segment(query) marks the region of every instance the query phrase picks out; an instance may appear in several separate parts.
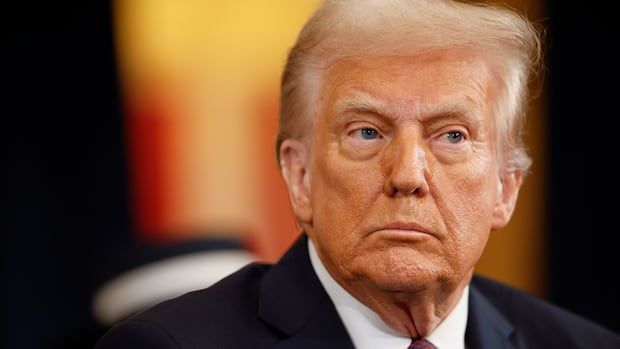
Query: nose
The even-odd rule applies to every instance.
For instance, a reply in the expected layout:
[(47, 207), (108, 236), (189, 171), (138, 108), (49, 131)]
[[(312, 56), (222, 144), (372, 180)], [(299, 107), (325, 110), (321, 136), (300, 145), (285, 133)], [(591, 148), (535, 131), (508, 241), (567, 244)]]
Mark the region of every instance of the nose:
[(387, 173), (384, 189), (385, 194), (391, 197), (416, 195), (421, 197), (428, 194), (429, 188), (427, 180), (428, 172), (428, 165), (426, 157), (426, 152), (422, 137), (414, 132), (410, 132), (406, 134), (397, 135), (387, 152), (385, 157), (384, 162)]

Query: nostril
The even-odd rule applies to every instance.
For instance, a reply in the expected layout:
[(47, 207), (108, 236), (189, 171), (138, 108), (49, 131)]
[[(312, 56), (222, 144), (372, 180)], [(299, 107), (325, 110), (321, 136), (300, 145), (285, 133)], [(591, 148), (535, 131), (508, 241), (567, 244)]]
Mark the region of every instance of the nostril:
[(421, 170), (419, 173), (406, 175), (394, 173), (386, 180), (384, 190), (385, 194), (391, 197), (398, 196), (409, 196), (413, 195), (420, 196), (426, 195), (429, 191), (429, 188), (425, 174)]

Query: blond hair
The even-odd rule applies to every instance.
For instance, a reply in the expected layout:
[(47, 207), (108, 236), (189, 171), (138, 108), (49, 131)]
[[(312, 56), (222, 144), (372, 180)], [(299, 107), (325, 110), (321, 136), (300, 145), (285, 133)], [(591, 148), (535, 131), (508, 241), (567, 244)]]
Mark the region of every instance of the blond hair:
[(537, 68), (541, 52), (539, 35), (533, 24), (523, 17), (510, 10), (485, 4), (466, 3), (449, 0), (326, 0), (302, 29), (294, 46), (291, 50), (282, 76), (279, 127), (276, 144), (276, 152), (278, 156), (281, 143), (288, 138), (303, 139), (311, 128), (311, 121), (318, 111), (319, 101), (318, 95), (325, 70), (338, 60), (349, 57), (365, 57), (461, 48), (478, 50), (498, 57), (494, 61), (499, 83), (495, 107), (497, 135), (501, 151), (498, 152), (504, 168), (527, 171), (531, 163), (522, 140), (524, 126), (529, 74)]

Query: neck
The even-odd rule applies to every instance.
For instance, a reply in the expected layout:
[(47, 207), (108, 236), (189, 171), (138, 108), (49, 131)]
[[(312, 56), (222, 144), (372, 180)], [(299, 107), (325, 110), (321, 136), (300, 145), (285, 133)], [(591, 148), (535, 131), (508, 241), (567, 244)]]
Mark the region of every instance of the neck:
[(462, 296), (465, 288), (473, 275), (473, 271), (457, 285), (441, 284), (426, 286), (412, 292), (385, 291), (376, 289), (361, 282), (351, 284), (351, 287), (339, 281), (338, 282), (350, 294), (378, 314), (387, 325), (399, 334), (412, 338), (427, 337), (448, 315), (455, 307)]

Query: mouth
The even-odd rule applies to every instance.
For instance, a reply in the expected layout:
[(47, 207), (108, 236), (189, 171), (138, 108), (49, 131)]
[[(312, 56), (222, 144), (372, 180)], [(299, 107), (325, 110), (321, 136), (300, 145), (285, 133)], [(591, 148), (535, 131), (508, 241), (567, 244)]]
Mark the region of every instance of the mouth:
[(386, 238), (394, 239), (403, 241), (410, 240), (416, 240), (433, 236), (431, 229), (429, 229), (416, 222), (395, 222), (379, 226), (372, 230), (372, 234), (378, 234)]

